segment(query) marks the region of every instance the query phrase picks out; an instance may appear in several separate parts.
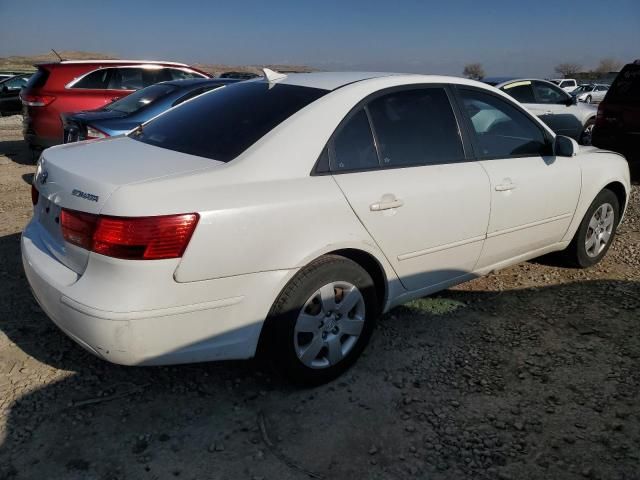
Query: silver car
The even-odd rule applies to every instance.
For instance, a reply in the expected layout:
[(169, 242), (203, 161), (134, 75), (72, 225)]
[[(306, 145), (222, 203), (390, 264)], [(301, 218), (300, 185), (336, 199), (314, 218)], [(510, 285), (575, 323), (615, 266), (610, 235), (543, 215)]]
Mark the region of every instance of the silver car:
[(540, 118), (557, 134), (571, 137), (583, 145), (591, 145), (591, 137), (598, 107), (581, 102), (551, 82), (537, 79), (502, 79), (485, 79), (484, 81), (508, 94), (517, 100), (532, 113)]
[(571, 92), (570, 91), (571, 96), (575, 97), (578, 101), (588, 103), (597, 103), (601, 102), (604, 98), (606, 94), (609, 89), (609, 85), (599, 84), (581, 84), (581, 85)]

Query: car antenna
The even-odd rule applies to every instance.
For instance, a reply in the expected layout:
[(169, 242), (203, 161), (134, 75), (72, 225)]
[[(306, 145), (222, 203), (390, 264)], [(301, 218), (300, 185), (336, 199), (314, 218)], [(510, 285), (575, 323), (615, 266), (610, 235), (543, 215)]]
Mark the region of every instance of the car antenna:
[(272, 83), (278, 80), (280, 80), (286, 78), (287, 76), (286, 74), (275, 71), (268, 68), (264, 68), (262, 69), (264, 78), (267, 82)]
[(55, 49), (52, 48), (51, 51), (58, 57), (60, 62), (63, 62), (65, 59), (62, 58)]

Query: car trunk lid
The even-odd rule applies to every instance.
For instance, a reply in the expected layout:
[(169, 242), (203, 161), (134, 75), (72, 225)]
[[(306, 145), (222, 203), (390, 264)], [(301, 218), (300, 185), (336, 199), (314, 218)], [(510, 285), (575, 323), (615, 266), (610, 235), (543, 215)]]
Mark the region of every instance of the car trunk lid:
[(98, 141), (93, 141), (69, 144), (48, 149), (42, 155), (33, 182), (39, 193), (38, 201), (34, 209), (34, 219), (42, 228), (42, 240), (51, 254), (67, 267), (80, 274), (84, 271), (89, 257), (89, 251), (65, 242), (62, 234), (61, 221), (62, 208), (98, 215), (111, 194), (121, 186), (133, 183), (215, 167), (223, 162), (171, 151), (132, 140), (126, 137)]

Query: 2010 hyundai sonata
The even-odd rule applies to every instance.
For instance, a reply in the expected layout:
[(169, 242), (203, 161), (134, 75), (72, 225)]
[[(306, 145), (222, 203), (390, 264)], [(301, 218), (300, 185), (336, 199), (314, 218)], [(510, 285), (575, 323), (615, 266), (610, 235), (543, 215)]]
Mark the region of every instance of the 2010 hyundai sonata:
[(279, 74), (267, 71), (264, 79), (226, 86), (176, 107), (125, 137), (61, 146), (45, 150), (39, 162), (33, 185), (34, 216), (21, 237), (25, 272), (41, 307), (64, 332), (92, 353), (112, 362), (129, 365), (167, 364), (253, 357), (259, 344), (270, 350), (278, 365), (296, 382), (318, 383), (335, 377), (359, 356), (371, 334), (376, 317), (393, 306), (507, 266), (553, 251), (565, 250), (566, 258), (581, 268), (593, 265), (605, 255), (624, 211), (630, 188), (627, 162), (619, 154), (579, 147), (574, 140), (556, 135), (504, 93), (483, 84), (459, 78), (413, 75), (346, 73)]

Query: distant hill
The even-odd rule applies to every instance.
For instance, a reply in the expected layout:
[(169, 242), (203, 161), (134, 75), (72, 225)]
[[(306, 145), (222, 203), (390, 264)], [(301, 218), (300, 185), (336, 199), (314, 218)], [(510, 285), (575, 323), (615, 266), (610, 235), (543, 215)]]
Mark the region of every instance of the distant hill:
[[(33, 65), (38, 63), (58, 61), (58, 57), (55, 56), (53, 52), (43, 54), (28, 56), (20, 56), (0, 57), (0, 70), (13, 71), (34, 71)], [(262, 66), (252, 65), (239, 66), (235, 65), (211, 64), (200, 63), (193, 66), (216, 76), (221, 73), (231, 71), (260, 73)], [(91, 52), (77, 51), (61, 51), (60, 54), (64, 59), (71, 60), (83, 60), (96, 59), (100, 60), (109, 59), (119, 59), (114, 55)], [(300, 72), (309, 72), (314, 70), (313, 68), (301, 65), (264, 65), (267, 67), (277, 71)]]
[[(48, 53), (29, 56), (18, 56), (0, 57), (0, 70), (32, 71), (34, 69), (33, 65), (39, 63), (58, 61), (58, 57), (52, 52)], [(101, 53), (77, 51), (61, 51), (60, 54), (64, 59), (73, 60), (102, 59), (117, 59), (116, 56)]]

